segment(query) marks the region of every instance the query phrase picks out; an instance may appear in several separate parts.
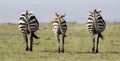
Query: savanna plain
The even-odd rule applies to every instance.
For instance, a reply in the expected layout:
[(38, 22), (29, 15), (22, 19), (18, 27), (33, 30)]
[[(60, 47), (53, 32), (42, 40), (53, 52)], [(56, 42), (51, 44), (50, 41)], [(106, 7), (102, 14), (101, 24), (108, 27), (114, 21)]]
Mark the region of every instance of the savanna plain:
[(104, 36), (104, 40), (101, 40), (100, 38), (99, 47), (99, 53), (92, 53), (92, 42), (90, 36), (87, 31), (85, 27), (85, 24), (68, 24), (67, 36), (65, 40), (65, 53), (58, 53), (57, 50), (57, 41), (55, 41), (55, 38), (53, 33), (52, 30), (51, 24), (40, 24), (40, 29), (35, 33), (41, 38), (39, 39), (34, 39), (33, 44), (33, 52), (27, 51), (26, 53), (25, 48), (25, 40), (24, 42), (22, 34), (18, 29), (18, 25), (16, 24), (0, 24), (0, 61), (120, 61), (120, 23), (107, 23), (106, 26), (106, 30), (102, 33)]

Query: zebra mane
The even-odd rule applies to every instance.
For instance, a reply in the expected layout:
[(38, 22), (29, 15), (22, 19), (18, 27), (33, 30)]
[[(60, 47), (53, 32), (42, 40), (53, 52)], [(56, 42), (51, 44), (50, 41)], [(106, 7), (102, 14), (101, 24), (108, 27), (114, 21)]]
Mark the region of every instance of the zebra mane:
[[(33, 15), (33, 11), (28, 11), (28, 14), (32, 15), (31, 14)], [(22, 15), (25, 15), (26, 13), (26, 11), (22, 11)]]

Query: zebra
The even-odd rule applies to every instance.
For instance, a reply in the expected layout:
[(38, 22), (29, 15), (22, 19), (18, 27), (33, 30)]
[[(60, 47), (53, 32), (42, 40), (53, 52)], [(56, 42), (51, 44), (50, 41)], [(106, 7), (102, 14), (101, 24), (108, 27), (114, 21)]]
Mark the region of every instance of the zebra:
[[(58, 51), (60, 54), (60, 52), (64, 53), (64, 40), (66, 36), (67, 26), (65, 19), (64, 20), (65, 14), (60, 14), (56, 13), (54, 14), (58, 17), (56, 18), (52, 21), (52, 28), (53, 32), (55, 35), (56, 40), (58, 43)], [(62, 35), (62, 49), (60, 49), (60, 40), (59, 35)]]
[[(92, 52), (94, 52), (98, 53), (99, 52), (98, 48), (99, 40), (100, 37), (103, 41), (104, 38), (102, 34), (101, 33), (105, 30), (106, 26), (106, 24), (103, 18), (102, 17), (101, 13), (100, 15), (101, 11), (101, 10), (94, 9), (92, 13), (90, 10), (90, 16), (89, 14), (88, 20), (86, 24), (86, 27), (88, 31), (89, 32), (93, 42)], [(95, 49), (95, 35), (97, 35), (97, 39), (96, 48), (96, 52)]]
[[(26, 10), (25, 12), (24, 10), (19, 18), (19, 22), (18, 27), (21, 32), (23, 35), (24, 39), (26, 43), (26, 51), (29, 51), (27, 50), (32, 51), (33, 51), (32, 46), (33, 40), (33, 36), (35, 39), (39, 39), (39, 37), (35, 35), (34, 31), (35, 33), (39, 28), (39, 23), (37, 19), (33, 13), (34, 12)], [(28, 39), (27, 35), (30, 34), (30, 46), (28, 46)]]

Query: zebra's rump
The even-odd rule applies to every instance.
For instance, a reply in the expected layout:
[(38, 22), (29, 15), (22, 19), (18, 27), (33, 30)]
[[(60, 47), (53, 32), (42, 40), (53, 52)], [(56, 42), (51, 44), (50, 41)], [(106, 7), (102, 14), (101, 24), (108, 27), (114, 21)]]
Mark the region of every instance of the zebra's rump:
[(92, 22), (87, 22), (86, 27), (86, 29), (89, 30), (87, 31), (91, 33), (93, 29), (93, 22), (91, 21)]
[(29, 25), (30, 28), (32, 32), (34, 32), (38, 30), (39, 28), (39, 23), (35, 16), (30, 16)]
[(98, 19), (97, 22), (96, 27), (96, 31), (99, 32), (103, 32), (105, 29), (106, 25), (104, 20), (102, 19)]
[(105, 20), (100, 19), (99, 20), (98, 19), (94, 25), (94, 22), (92, 20), (88, 20), (87, 25), (86, 23), (86, 27), (90, 33), (93, 32), (96, 34), (96, 33), (100, 33), (104, 31), (106, 26), (105, 22), (103, 21)]
[(67, 26), (66, 21), (62, 21), (61, 23), (61, 27), (63, 32), (66, 32), (67, 28)]
[(27, 20), (25, 16), (20, 16), (19, 21), (19, 25), (18, 23), (19, 30), (23, 33), (29, 33), (30, 31), (33, 32), (37, 31), (39, 28), (39, 24), (36, 18), (34, 17), (36, 16), (30, 16), (30, 19), (29, 17), (30, 20)]
[(19, 30), (23, 33), (26, 33), (28, 30), (28, 26), (26, 20), (27, 19), (23, 16), (20, 16), (18, 26)]
[[(57, 21), (53, 21), (52, 24), (54, 34), (55, 33), (61, 34), (60, 27), (59, 23)], [(66, 21), (62, 21), (61, 23), (61, 27), (63, 32), (66, 32), (67, 28), (67, 26)]]

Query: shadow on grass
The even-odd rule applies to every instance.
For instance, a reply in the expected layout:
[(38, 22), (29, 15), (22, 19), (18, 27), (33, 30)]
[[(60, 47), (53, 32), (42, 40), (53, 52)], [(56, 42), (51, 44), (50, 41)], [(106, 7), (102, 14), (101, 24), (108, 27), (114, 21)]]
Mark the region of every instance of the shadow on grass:
[[(97, 53), (89, 52), (76, 52), (66, 51), (64, 53), (72, 54), (70, 53), (77, 54), (95, 54)], [(49, 53), (47, 52), (52, 53), (58, 53), (58, 51), (56, 50), (43, 50), (45, 51), (40, 51), (44, 53), (45, 52), (46, 52)], [(62, 52), (61, 51), (61, 53), (62, 53)]]
[(99, 53), (103, 53), (114, 54), (120, 54), (120, 52), (101, 52)]
[(45, 50), (40, 52), (47, 52), (54, 53), (58, 53), (56, 52), (58, 51), (54, 50), (49, 51), (51, 50), (47, 51), (49, 50)]
[[(120, 52), (101, 52), (97, 53), (90, 51), (78, 52), (65, 51), (65, 53), (69, 53), (78, 54), (120, 54)], [(57, 52), (57, 51), (56, 50), (56, 52)]]
[(120, 52), (101, 52), (97, 53), (93, 52), (76, 52), (76, 54), (120, 54)]
[[(109, 52), (101, 52), (97, 53), (88, 51), (80, 52), (76, 52), (66, 51), (63, 53), (67, 53), (72, 54), (70, 53), (77, 54), (120, 54), (120, 52), (111, 52), (113, 51)], [(54, 53), (58, 53), (58, 51), (56, 50), (45, 50), (40, 52), (45, 52)]]

